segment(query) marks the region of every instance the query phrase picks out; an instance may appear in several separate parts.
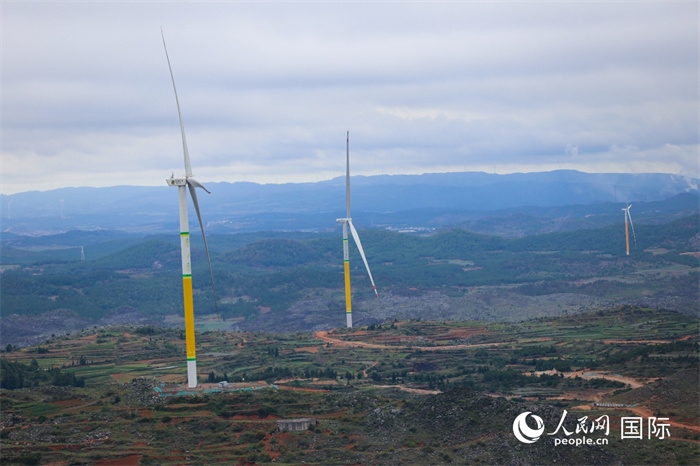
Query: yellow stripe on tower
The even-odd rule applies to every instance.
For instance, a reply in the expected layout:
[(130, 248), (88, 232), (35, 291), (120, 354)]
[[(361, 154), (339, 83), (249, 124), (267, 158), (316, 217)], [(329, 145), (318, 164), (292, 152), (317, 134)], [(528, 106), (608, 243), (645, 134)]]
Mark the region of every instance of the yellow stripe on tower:
[(185, 318), (186, 351), (188, 360), (196, 358), (195, 335), (194, 316), (192, 282), (192, 277), (188, 275), (183, 275), (184, 312)]
[(352, 313), (351, 298), (350, 272), (349, 261), (344, 261), (344, 272), (345, 284), (346, 306), (346, 313)]

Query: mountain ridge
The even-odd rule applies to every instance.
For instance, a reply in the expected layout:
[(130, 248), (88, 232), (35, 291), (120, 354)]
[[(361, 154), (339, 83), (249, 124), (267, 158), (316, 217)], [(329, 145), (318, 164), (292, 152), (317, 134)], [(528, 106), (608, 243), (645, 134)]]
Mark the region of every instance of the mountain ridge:
[[(371, 224), (401, 227), (414, 224), (409, 217), (394, 225), (383, 220), (399, 214), (421, 211), (455, 211), (481, 219), (493, 212), (517, 209), (555, 209), (564, 205), (618, 204), (660, 201), (684, 193), (697, 193), (699, 179), (665, 174), (595, 174), (566, 170), (561, 171), (499, 175), (477, 172), (363, 176), (350, 177), (353, 190), (353, 215), (361, 221), (369, 218)], [(2, 231), (31, 234), (72, 230), (109, 229), (144, 232), (169, 232), (177, 222), (177, 197), (164, 187), (118, 186), (99, 188), (62, 188), (50, 191), (34, 191), (0, 196)], [(344, 215), (344, 177), (312, 183), (262, 184), (247, 182), (228, 182), (206, 183), (213, 195), (202, 196), (200, 202), (203, 215), (210, 228), (222, 232), (332, 228), (335, 218)]]

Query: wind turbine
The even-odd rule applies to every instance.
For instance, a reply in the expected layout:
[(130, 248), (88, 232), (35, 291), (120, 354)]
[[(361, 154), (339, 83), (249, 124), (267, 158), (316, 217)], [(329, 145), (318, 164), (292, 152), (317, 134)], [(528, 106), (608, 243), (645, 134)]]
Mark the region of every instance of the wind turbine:
[(352, 222), (351, 213), (350, 167), (349, 162), (349, 132), (348, 130), (346, 142), (346, 218), (337, 219), (336, 222), (343, 224), (343, 247), (344, 269), (346, 308), (346, 314), (347, 328), (352, 328), (352, 306), (350, 277), (348, 230), (349, 229), (367, 270), (375, 294), (378, 298), (378, 293), (358, 234)]
[(625, 228), (626, 250), (626, 255), (629, 256), (630, 250), (629, 233), (628, 220), (631, 227), (635, 244), (636, 244), (636, 234), (635, 234), (631, 216), (630, 212), (631, 204), (627, 204), (627, 207), (623, 208), (625, 219)]
[(214, 295), (214, 301), (216, 307), (216, 295), (214, 287), (213, 272), (203, 223), (200, 211), (196, 192), (196, 188), (201, 188), (210, 193), (206, 188), (192, 177), (192, 172), (183, 123), (174, 77), (167, 50), (163, 30), (161, 29), (163, 43), (173, 86), (178, 113), (182, 139), (185, 169), (185, 178), (174, 178), (174, 174), (166, 181), (168, 186), (178, 187), (180, 235), (185, 327), (187, 363), (188, 388), (196, 388), (197, 384), (194, 313), (189, 227), (187, 204), (187, 188), (189, 190), (198, 219), (203, 238), (205, 250), (207, 256)]

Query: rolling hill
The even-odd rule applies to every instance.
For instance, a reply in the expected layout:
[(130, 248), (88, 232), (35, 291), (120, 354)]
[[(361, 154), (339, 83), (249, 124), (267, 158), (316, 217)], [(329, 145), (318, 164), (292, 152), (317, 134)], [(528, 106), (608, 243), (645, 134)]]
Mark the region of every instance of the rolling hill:
[[(509, 233), (501, 222), (490, 226), (493, 217), (527, 216), (530, 222), (526, 233), (599, 226), (611, 222), (627, 200), (635, 204), (634, 214), (644, 215), (641, 203), (660, 202), (684, 193), (694, 193), (696, 197), (673, 203), (674, 213), (667, 205), (652, 208), (663, 211), (667, 222), (673, 214), (687, 215), (697, 210), (697, 179), (665, 174), (591, 174), (573, 171), (500, 175), (468, 172), (435, 174), (358, 177), (352, 177), (354, 216), (358, 226), (403, 228), (412, 227), (437, 228), (462, 222), (468, 228), (489, 233)], [(29, 192), (0, 196), (2, 231), (34, 235), (76, 230), (116, 230), (149, 234), (177, 230), (177, 201), (163, 182), (163, 187), (120, 186), (105, 188), (65, 188), (43, 192)], [(324, 230), (333, 228), (335, 219), (341, 216), (344, 204), (344, 178), (314, 183), (274, 184), (262, 185), (244, 182), (208, 184), (213, 193), (201, 199), (201, 207), (210, 231), (222, 233), (280, 230)], [(551, 222), (559, 218), (569, 218), (568, 222)]]
[[(372, 229), (362, 231), (365, 247), (381, 297), (374, 298), (357, 251), (351, 251), (355, 313), (359, 325), (376, 324), (389, 319), (494, 320), (515, 320), (588, 311), (623, 303), (638, 304), (698, 315), (698, 218), (697, 214), (662, 224), (637, 224), (637, 241), (630, 256), (624, 256), (624, 233), (619, 225), (593, 229), (507, 238), (455, 228), (441, 230), (427, 235)], [(2, 301), (2, 344), (22, 345), (83, 326), (96, 325), (117, 309), (135, 309), (134, 319), (147, 319), (164, 326), (180, 324), (179, 246), (174, 235), (141, 236), (134, 234), (80, 231), (52, 236), (24, 237), (13, 235), (3, 236), (0, 297)], [(276, 331), (310, 331), (341, 326), (343, 315), (342, 248), (339, 234), (283, 233), (210, 236), (215, 279), (219, 297), (218, 307), (224, 321), (206, 323), (206, 319), (198, 319), (198, 325), (219, 328)], [(194, 241), (195, 306), (199, 315), (214, 314), (214, 305), (202, 245)], [(85, 261), (81, 260), (74, 245), (84, 242)], [(72, 316), (64, 319), (53, 318), (56, 312)]]

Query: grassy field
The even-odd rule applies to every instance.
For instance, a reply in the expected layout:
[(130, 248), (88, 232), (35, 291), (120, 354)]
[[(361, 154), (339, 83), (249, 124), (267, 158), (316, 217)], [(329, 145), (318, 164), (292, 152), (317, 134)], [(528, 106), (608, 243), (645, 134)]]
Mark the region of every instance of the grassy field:
[[(267, 334), (210, 330), (197, 334), (198, 372), (203, 389), (223, 380), (230, 382), (229, 392), (160, 397), (153, 387), (176, 392), (186, 377), (182, 331), (142, 327), (94, 329), (50, 339), (37, 346), (1, 353), (2, 360), (32, 366), (40, 372), (55, 367), (84, 381), (84, 387), (46, 385), (0, 392), (0, 440), (3, 464), (246, 464), (263, 463), (288, 464), (538, 464), (699, 464), (700, 421), (698, 385), (699, 320), (689, 315), (625, 306), (605, 311), (514, 323), (395, 321), (365, 327), (328, 332)], [(512, 434), (514, 417), (525, 411), (539, 413), (550, 432), (568, 412), (566, 428), (573, 433), (578, 418), (610, 417), (608, 444), (565, 448), (553, 443), (562, 433), (530, 445), (518, 442)], [(670, 438), (620, 439), (622, 416), (668, 417)], [(277, 432), (277, 419), (314, 417), (319, 423), (309, 431)], [(595, 405), (614, 402), (617, 407)], [(253, 385), (264, 389), (242, 390)]]

